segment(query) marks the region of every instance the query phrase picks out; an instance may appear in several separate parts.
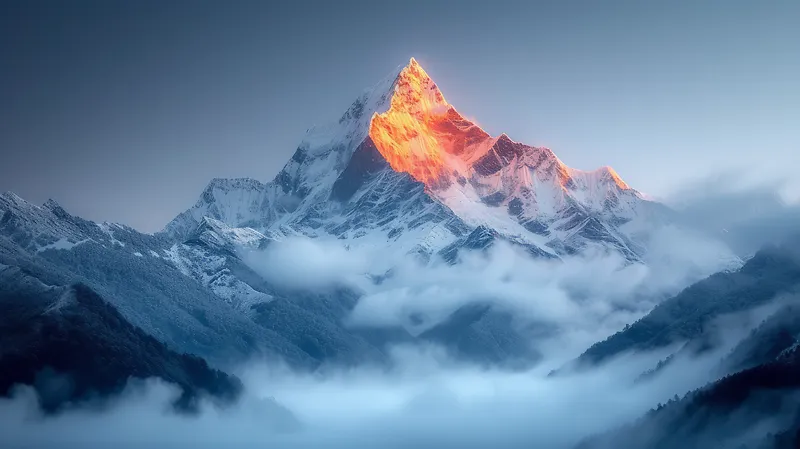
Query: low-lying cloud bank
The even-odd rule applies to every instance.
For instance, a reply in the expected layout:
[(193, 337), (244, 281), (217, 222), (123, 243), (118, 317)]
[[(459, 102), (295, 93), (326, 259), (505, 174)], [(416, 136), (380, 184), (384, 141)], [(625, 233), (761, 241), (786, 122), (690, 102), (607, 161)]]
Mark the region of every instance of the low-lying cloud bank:
[(571, 354), (582, 350), (613, 333), (642, 316), (658, 302), (694, 281), (720, 270), (737, 267), (741, 262), (724, 244), (703, 234), (672, 226), (665, 226), (652, 234), (647, 265), (631, 264), (617, 254), (589, 253), (556, 261), (534, 259), (518, 247), (499, 241), (484, 252), (461, 251), (459, 264), (452, 265), (436, 257), (426, 264), (403, 253), (393, 254), (367, 246), (351, 246), (341, 240), (294, 238), (273, 242), (263, 251), (242, 253), (242, 259), (271, 284), (286, 288), (324, 291), (343, 286), (359, 292), (361, 296), (346, 323), (354, 327), (403, 327), (415, 336), (442, 322), (462, 306), (475, 303), (489, 304), (512, 315), (516, 323), (543, 325), (550, 329), (552, 341), (537, 341), (538, 346), (553, 346), (558, 354)]
[[(104, 408), (76, 407), (54, 417), (43, 417), (36, 404), (35, 391), (20, 387), (11, 399), (0, 399), (0, 433), (6, 446), (44, 448), (117, 446), (135, 448), (165, 447), (360, 448), (527, 448), (531, 447), (570, 448), (586, 437), (635, 420), (652, 407), (707, 383), (722, 357), (760, 318), (765, 312), (756, 310), (756, 320), (743, 316), (729, 316), (712, 326), (727, 343), (699, 358), (679, 357), (650, 379), (641, 382), (640, 376), (669, 354), (667, 350), (644, 354), (625, 354), (595, 370), (550, 378), (547, 374), (563, 360), (576, 356), (583, 337), (574, 332), (562, 335), (542, 364), (521, 373), (482, 368), (451, 359), (435, 346), (397, 346), (391, 350), (392, 366), (365, 366), (314, 373), (293, 371), (277, 360), (255, 362), (236, 373), (245, 382), (245, 395), (235, 406), (221, 409), (205, 402), (196, 416), (175, 415), (169, 405), (180, 392), (174, 387), (155, 380), (133, 382), (120, 397)], [(561, 323), (582, 322), (567, 311), (551, 311), (549, 316)]]
[[(181, 416), (170, 413), (168, 404), (179, 392), (171, 386), (154, 380), (132, 384), (123, 395), (102, 411), (79, 407), (55, 417), (41, 418), (32, 389), (20, 388), (12, 399), (0, 400), (0, 431), (8, 447), (101, 447), (122, 442), (124, 447), (257, 447), (426, 448), (456, 447), (475, 448), (569, 447), (583, 437), (636, 418), (653, 405), (704, 383), (713, 359), (681, 360), (648, 384), (634, 384), (633, 380), (658, 359), (658, 354), (627, 359), (590, 373), (550, 379), (542, 369), (519, 373), (481, 369), (451, 361), (432, 348), (397, 348), (393, 355), (397, 362), (391, 371), (369, 367), (320, 374), (294, 373), (276, 363), (256, 364), (240, 373), (248, 392), (238, 405), (222, 410), (205, 403), (198, 416)], [(298, 425), (269, 398), (274, 398), (299, 421)]]

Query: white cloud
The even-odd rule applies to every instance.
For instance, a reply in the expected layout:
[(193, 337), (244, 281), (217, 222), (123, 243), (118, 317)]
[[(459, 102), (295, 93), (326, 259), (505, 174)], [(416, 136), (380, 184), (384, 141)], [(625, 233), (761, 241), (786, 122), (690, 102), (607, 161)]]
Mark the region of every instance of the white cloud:
[(338, 240), (320, 238), (314, 239), (299, 237), (292, 237), (285, 240), (272, 242), (266, 250), (244, 252), (240, 255), (244, 261), (267, 281), (280, 286), (294, 289), (298, 288), (319, 289), (352, 282), (370, 270), (369, 260), (365, 254), (350, 250)]
[[(534, 259), (516, 247), (499, 241), (485, 253), (461, 252), (462, 263), (452, 266), (437, 258), (425, 264), (403, 254), (389, 254), (369, 246), (348, 247), (346, 241), (333, 239), (312, 239), (297, 237), (273, 243), (265, 250), (243, 254), (243, 260), (272, 284), (293, 289), (325, 289), (337, 285), (345, 285), (363, 294), (347, 321), (349, 325), (365, 327), (403, 326), (415, 335), (443, 320), (460, 307), (475, 302), (489, 303), (511, 313), (519, 323), (545, 323), (558, 328), (555, 342), (538, 341), (540, 346), (569, 344), (571, 351), (578, 351), (607, 336), (646, 313), (656, 302), (694, 281), (738, 262), (725, 246), (714, 240), (669, 225), (653, 233), (649, 244), (648, 265), (630, 264), (616, 254), (590, 253), (557, 261)], [(376, 283), (371, 280), (382, 275), (382, 282)], [(388, 277), (385, 268), (391, 267)]]

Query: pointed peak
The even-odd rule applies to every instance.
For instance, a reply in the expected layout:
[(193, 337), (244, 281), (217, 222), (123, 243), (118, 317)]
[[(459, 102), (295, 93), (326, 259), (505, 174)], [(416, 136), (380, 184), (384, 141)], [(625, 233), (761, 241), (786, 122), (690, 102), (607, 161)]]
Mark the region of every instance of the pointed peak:
[(499, 141), (509, 142), (512, 143), (517, 143), (510, 138), (505, 132), (504, 132), (498, 136), (496, 140)]
[(62, 209), (61, 208), (60, 204), (56, 201), (50, 197), (43, 205), (44, 208), (52, 210), (58, 209)]
[(437, 85), (415, 59), (411, 58), (407, 66), (402, 68), (394, 83), (388, 110), (374, 113), (370, 124), (369, 135), (379, 152), (394, 170), (408, 173), (416, 180), (422, 182), (428, 186), (449, 184), (446, 178), (456, 171), (451, 159), (460, 157), (467, 147), (489, 139), (489, 135), (479, 127), (459, 114), (446, 100)]
[(212, 192), (215, 190), (223, 190), (227, 191), (232, 190), (260, 190), (264, 188), (264, 184), (261, 182), (252, 178), (213, 178), (208, 184), (204, 190), (204, 192)]
[(7, 191), (0, 194), (0, 197), (12, 202), (19, 203), (28, 203), (25, 200), (15, 193), (11, 191)]
[(410, 72), (422, 75), (425, 77), (431, 78), (427, 74), (424, 69), (414, 57), (411, 57), (408, 63), (400, 67), (399, 75), (402, 75), (404, 73)]
[[(407, 65), (403, 66), (399, 73), (395, 82), (395, 87), (410, 87), (416, 90), (426, 89), (435, 90), (440, 98), (442, 92), (438, 92), (438, 88), (430, 76), (418, 62), (412, 57)], [(444, 101), (443, 96), (440, 101)]]
[(430, 78), (425, 69), (419, 61), (413, 57), (410, 57), (408, 64), (404, 67), (410, 70), (420, 72), (429, 78)]
[(627, 190), (631, 189), (629, 185), (624, 181), (622, 179), (616, 171), (610, 166), (603, 166), (600, 170), (609, 177), (612, 182), (617, 185), (620, 189)]
[(66, 219), (72, 217), (61, 205), (51, 198), (44, 203), (42, 207), (47, 210), (48, 210), (56, 216), (62, 219)]
[(579, 174), (582, 176), (588, 176), (607, 185), (613, 184), (618, 188), (622, 190), (633, 190), (619, 175), (611, 166), (604, 166), (592, 171), (585, 171), (574, 169), (569, 169), (570, 174), (568, 177), (572, 177), (573, 174)]

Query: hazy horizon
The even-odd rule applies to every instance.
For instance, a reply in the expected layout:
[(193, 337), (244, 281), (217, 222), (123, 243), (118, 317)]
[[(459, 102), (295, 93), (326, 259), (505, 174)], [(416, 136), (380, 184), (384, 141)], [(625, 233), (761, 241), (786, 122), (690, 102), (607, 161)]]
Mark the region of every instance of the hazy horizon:
[(656, 197), (670, 196), (689, 184), (724, 175), (741, 183), (770, 183), (790, 198), (800, 197), (800, 186), (791, 178), (800, 161), (800, 89), (800, 32), (794, 23), (800, 12), (797, 2), (672, 2), (658, 5), (627, 1), (599, 4), (495, 3), (490, 9), (466, 2), (456, 9), (444, 2), (407, 2), (400, 5), (378, 5), (367, 2), (294, 2), (290, 5), (259, 2), (215, 3), (160, 2), (114, 3), (85, 1), (73, 2), (2, 2), (0, 16), (0, 54), (5, 63), (0, 78), (0, 144), (5, 158), (0, 168), (0, 192), (9, 190), (38, 205), (52, 197), (72, 213), (92, 220), (120, 222), (150, 233), (195, 203), (205, 185), (214, 177), (249, 177), (268, 182), (281, 169), (311, 126), (335, 122), (358, 95), (414, 56), (438, 84), (451, 104), (494, 136), (504, 132), (517, 141), (551, 148), (568, 166), (589, 170), (610, 164), (630, 186)]

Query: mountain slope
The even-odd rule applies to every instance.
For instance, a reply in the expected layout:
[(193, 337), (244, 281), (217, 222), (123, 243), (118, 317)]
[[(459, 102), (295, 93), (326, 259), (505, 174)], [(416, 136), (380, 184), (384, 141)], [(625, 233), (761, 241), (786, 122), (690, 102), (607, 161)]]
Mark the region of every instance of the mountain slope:
[(683, 397), (658, 406), (636, 422), (602, 435), (589, 438), (578, 445), (576, 449), (645, 448), (674, 449), (738, 448), (745, 449), (792, 449), (800, 446), (800, 407), (797, 402), (800, 397), (800, 352), (794, 348), (779, 358), (721, 379)]
[(0, 314), (4, 317), (0, 324), (0, 395), (7, 395), (14, 384), (34, 385), (37, 389), (42, 407), (47, 411), (54, 411), (68, 403), (107, 397), (121, 392), (131, 377), (141, 379), (157, 377), (181, 387), (182, 395), (176, 405), (183, 409), (192, 408), (201, 395), (211, 396), (225, 403), (235, 401), (243, 387), (237, 379), (212, 369), (199, 357), (174, 352), (124, 319), (113, 307), (85, 285), (51, 286), (15, 267), (0, 265)]
[(781, 308), (763, 322), (738, 344), (723, 361), (720, 368), (720, 372), (727, 373), (736, 372), (766, 363), (775, 359), (785, 352), (790, 350), (797, 345), (800, 340), (800, 304), (796, 297), (791, 303)]
[[(132, 229), (113, 224), (97, 224), (71, 216), (60, 208), (57, 215), (51, 208), (35, 206), (11, 194), (3, 194), (0, 201), (0, 263), (22, 269), (51, 285), (86, 284), (112, 303), (127, 320), (176, 351), (198, 354), (216, 366), (229, 367), (258, 356), (282, 360), (297, 368), (310, 369), (325, 363), (384, 362), (387, 357), (382, 342), (371, 341), (372, 337), (344, 326), (344, 317), (353, 306), (357, 295), (333, 291), (318, 295), (312, 300), (307, 292), (286, 291), (270, 285), (238, 258), (236, 250), (265, 244), (269, 239), (255, 231), (229, 227), (223, 223), (209, 219), (203, 221), (183, 243), (175, 243), (164, 237), (141, 234)], [(300, 347), (306, 342), (299, 335), (315, 338), (315, 346)]]
[(257, 325), (238, 311), (227, 305), (197, 281), (181, 273), (173, 261), (170, 242), (160, 237), (142, 234), (121, 225), (93, 223), (73, 216), (51, 202), (43, 207), (33, 205), (12, 194), (2, 194), (0, 201), (0, 263), (21, 268), (51, 285), (66, 285), (77, 282), (85, 283), (111, 302), (127, 320), (175, 350), (199, 355), (219, 366), (226, 366), (257, 354), (278, 354), (291, 363), (308, 364), (312, 360), (279, 336)]
[(687, 288), (677, 295), (660, 303), (646, 316), (605, 340), (594, 345), (581, 355), (577, 361), (578, 366), (589, 365), (600, 363), (626, 351), (646, 351), (665, 347), (673, 343), (697, 340), (704, 336), (705, 326), (723, 314), (749, 310), (768, 303), (782, 293), (793, 293), (800, 287), (800, 246), (797, 241), (791, 240), (780, 246), (769, 246), (761, 250), (740, 269), (732, 272), (720, 272)]

